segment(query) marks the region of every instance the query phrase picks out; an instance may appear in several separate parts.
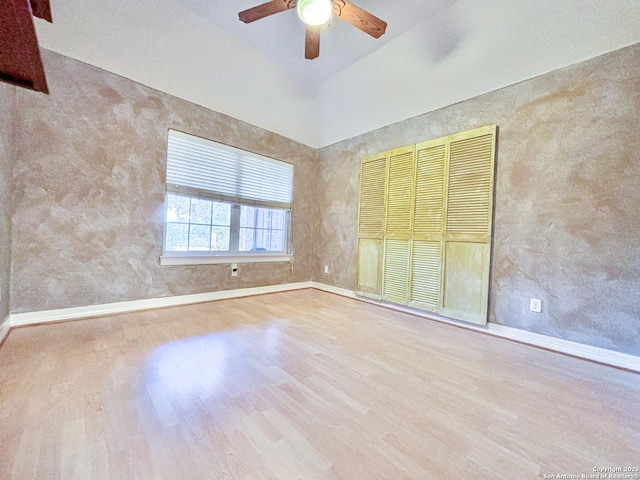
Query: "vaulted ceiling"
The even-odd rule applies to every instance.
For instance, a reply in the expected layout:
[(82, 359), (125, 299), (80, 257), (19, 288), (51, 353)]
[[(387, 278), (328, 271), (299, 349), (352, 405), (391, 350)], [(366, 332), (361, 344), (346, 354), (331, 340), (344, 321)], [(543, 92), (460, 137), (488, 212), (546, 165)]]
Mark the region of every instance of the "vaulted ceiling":
[(310, 146), (318, 148), (632, 44), (640, 42), (640, 4), (639, 0), (355, 0), (354, 3), (388, 22), (387, 33), (377, 40), (336, 19), (322, 32), (320, 57), (312, 61), (304, 60), (304, 27), (293, 9), (247, 25), (239, 21), (237, 13), (266, 0), (51, 0), (53, 25), (37, 19), (37, 30), (41, 46), (283, 135)]

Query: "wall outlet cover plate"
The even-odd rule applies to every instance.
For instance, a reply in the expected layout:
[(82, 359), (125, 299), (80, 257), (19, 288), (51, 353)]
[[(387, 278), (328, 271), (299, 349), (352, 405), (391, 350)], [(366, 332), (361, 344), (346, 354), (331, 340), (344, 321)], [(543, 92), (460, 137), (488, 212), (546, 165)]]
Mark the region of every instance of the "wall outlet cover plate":
[(541, 313), (541, 306), (542, 302), (541, 299), (531, 298), (530, 301), (530, 311), (536, 313)]

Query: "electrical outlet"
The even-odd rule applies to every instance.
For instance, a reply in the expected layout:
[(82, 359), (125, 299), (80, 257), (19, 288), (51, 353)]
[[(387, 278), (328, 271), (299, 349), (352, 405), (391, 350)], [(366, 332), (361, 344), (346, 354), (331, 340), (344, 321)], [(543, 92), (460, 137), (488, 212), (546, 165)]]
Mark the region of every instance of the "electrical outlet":
[(330, 266), (326, 265), (324, 267), (324, 273), (327, 274), (329, 273), (329, 267)]
[(238, 268), (237, 264), (232, 264), (231, 267), (231, 275), (232, 277), (236, 277), (238, 274)]
[(530, 311), (533, 312), (537, 313), (541, 313), (542, 302), (541, 299), (531, 298), (530, 301)]

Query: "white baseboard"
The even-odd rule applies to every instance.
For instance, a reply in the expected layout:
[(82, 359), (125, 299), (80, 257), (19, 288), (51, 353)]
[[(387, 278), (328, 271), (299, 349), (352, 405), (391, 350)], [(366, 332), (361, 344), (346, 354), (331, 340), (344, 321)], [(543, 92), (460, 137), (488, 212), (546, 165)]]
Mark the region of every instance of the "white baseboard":
[(356, 296), (354, 291), (315, 282), (311, 282), (313, 288), (370, 303), (428, 319), (460, 327), (538, 347), (564, 354), (640, 373), (640, 357), (570, 341), (492, 323), (482, 326), (475, 325), (424, 312), (406, 307)]
[(3, 344), (2, 343), (8, 334), (11, 327), (8, 315), (0, 324), (0, 344)]
[(531, 345), (576, 357), (587, 359), (592, 361), (630, 370), (640, 373), (640, 357), (562, 339), (534, 333), (523, 330), (496, 324), (487, 324), (489, 334)]
[(13, 314), (9, 315), (9, 326), (15, 327), (103, 316), (160, 308), (192, 304), (227, 299), (302, 289), (312, 287), (311, 282), (300, 282), (287, 284), (258, 287), (185, 295), (130, 301), (70, 308)]
[(356, 296), (355, 291), (350, 290), (339, 287), (329, 285), (317, 282), (311, 282), (311, 287), (320, 290), (330, 293), (332, 293), (346, 297), (356, 299), (360, 299)]
[(38, 324), (96, 317), (159, 308), (192, 304), (220, 300), (309, 288), (314, 288), (322, 291), (339, 295), (428, 319), (542, 348), (577, 357), (633, 371), (640, 372), (640, 357), (560, 339), (492, 323), (482, 326), (470, 324), (409, 308), (356, 296), (354, 291), (317, 282), (305, 282), (187, 295), (158, 298), (35, 312), (22, 313), (9, 315), (0, 326), (0, 342), (6, 337), (10, 328)]

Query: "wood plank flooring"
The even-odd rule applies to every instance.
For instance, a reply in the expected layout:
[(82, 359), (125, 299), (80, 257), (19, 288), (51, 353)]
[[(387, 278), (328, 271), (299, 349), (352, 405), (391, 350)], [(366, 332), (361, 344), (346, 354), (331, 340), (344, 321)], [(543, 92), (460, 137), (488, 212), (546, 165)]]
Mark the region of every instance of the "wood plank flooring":
[(563, 474), (594, 474), (594, 468), (640, 465), (640, 375), (487, 336), (315, 290), (303, 290), (13, 330), (0, 350), (0, 479), (346, 479), (526, 479)]

